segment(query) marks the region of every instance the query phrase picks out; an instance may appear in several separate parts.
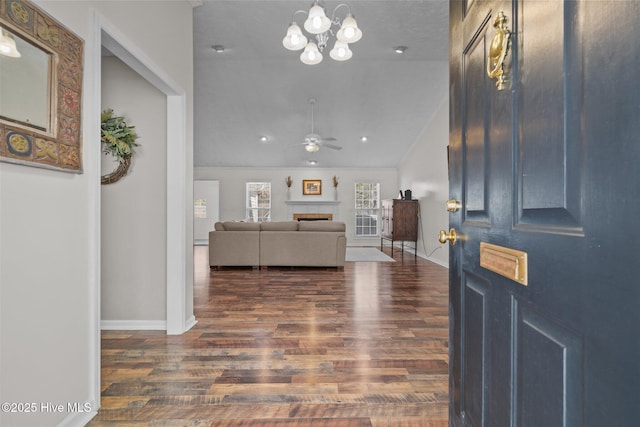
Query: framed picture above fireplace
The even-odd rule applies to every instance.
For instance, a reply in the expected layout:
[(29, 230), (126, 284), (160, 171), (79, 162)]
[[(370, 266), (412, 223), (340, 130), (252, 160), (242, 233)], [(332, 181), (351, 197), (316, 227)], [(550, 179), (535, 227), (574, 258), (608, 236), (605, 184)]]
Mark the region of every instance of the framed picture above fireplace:
[(303, 195), (321, 195), (322, 184), (322, 180), (303, 180), (302, 187), (303, 191)]

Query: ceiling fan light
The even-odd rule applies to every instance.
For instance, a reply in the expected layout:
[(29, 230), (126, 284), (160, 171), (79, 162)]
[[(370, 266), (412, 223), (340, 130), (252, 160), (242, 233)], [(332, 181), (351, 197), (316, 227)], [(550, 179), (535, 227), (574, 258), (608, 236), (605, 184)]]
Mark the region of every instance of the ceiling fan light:
[(286, 35), (283, 40), (283, 44), (286, 49), (291, 50), (299, 50), (305, 47), (308, 41), (297, 24), (294, 21), (289, 27)]
[(307, 20), (305, 21), (304, 26), (306, 31), (312, 34), (321, 34), (329, 30), (331, 26), (331, 21), (326, 15), (324, 8), (316, 1), (313, 5), (309, 11)]
[(318, 51), (317, 45), (313, 42), (309, 42), (300, 56), (300, 60), (304, 63), (308, 65), (314, 65), (319, 63), (322, 61), (323, 57), (319, 50)]
[(308, 152), (316, 152), (319, 150), (319, 146), (315, 143), (310, 143), (305, 146), (305, 150)]
[(343, 21), (340, 30), (339, 29), (335, 37), (339, 40), (346, 43), (354, 43), (360, 40), (362, 36), (362, 31), (358, 28), (357, 23), (353, 15), (349, 14)]
[(349, 48), (348, 44), (337, 39), (333, 48), (330, 52), (330, 57), (337, 61), (344, 61), (348, 60), (352, 57), (353, 53)]
[(13, 37), (8, 33), (0, 29), (0, 54), (9, 57), (16, 58), (20, 58), (21, 55), (17, 49), (16, 43)]

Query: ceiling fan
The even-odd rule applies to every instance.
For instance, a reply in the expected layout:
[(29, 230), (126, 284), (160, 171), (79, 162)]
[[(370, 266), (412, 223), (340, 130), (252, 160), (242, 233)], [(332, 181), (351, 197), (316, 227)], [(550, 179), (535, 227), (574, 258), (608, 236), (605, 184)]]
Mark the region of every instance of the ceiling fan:
[(310, 98), (309, 103), (311, 106), (311, 132), (305, 136), (303, 141), (301, 144), (305, 146), (305, 150), (309, 152), (317, 152), (320, 147), (324, 147), (336, 150), (341, 150), (342, 147), (328, 143), (330, 141), (336, 141), (336, 138), (330, 137), (323, 138), (318, 134), (314, 132), (314, 106), (316, 102), (316, 98)]

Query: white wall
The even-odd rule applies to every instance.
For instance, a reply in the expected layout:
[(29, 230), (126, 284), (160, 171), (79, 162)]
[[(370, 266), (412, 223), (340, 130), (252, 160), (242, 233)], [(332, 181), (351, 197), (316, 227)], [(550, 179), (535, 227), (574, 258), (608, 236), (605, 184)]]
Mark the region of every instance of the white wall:
[[(165, 329), (161, 326), (166, 322), (166, 178), (167, 174), (166, 139), (166, 96), (116, 57), (102, 57), (102, 109), (112, 108), (115, 115), (123, 115), (129, 125), (134, 125), (139, 139), (128, 175), (115, 183), (101, 186), (101, 200), (101, 314), (103, 329), (115, 324), (146, 324), (148, 328)], [(103, 162), (102, 175), (109, 173), (115, 169), (112, 156), (102, 156)]]
[(449, 139), (449, 110), (448, 97), (445, 96), (439, 109), (429, 121), (416, 143), (404, 157), (399, 167), (399, 185), (403, 190), (411, 189), (413, 198), (419, 200), (421, 215), (418, 254), (442, 265), (448, 266), (449, 258), (448, 244), (444, 245), (438, 242), (438, 230), (448, 230), (449, 218), (445, 206), (449, 192), (447, 161), (447, 147)]
[[(99, 397), (98, 328), (96, 314), (99, 309), (99, 187), (100, 165), (99, 125), (100, 93), (96, 90), (100, 72), (94, 65), (101, 51), (96, 46), (94, 10), (110, 22), (187, 92), (186, 129), (186, 199), (191, 198), (192, 120), (193, 79), (192, 58), (192, 7), (185, 1), (94, 2), (90, 1), (41, 1), (37, 4), (85, 40), (85, 57), (83, 99), (83, 174), (73, 174), (4, 163), (0, 166), (0, 402), (50, 402), (64, 405), (64, 412), (39, 411), (34, 414), (0, 413), (0, 425), (13, 427), (26, 426), (83, 425), (87, 418), (85, 414), (67, 412), (67, 402), (89, 402), (95, 412)], [(189, 267), (185, 281), (192, 285), (194, 275)], [(185, 217), (192, 218), (190, 202), (185, 204)], [(192, 241), (190, 224), (186, 232), (188, 244)], [(192, 289), (188, 288), (187, 301), (192, 301)], [(186, 262), (192, 266), (192, 254)]]
[[(286, 203), (287, 195), (286, 177), (291, 175), (293, 182), (291, 189), (291, 200), (325, 200), (330, 201), (334, 200), (334, 189), (332, 185), (332, 178), (335, 174), (339, 179), (338, 191), (339, 209), (337, 220), (345, 222), (347, 230), (347, 245), (352, 246), (377, 246), (381, 243), (379, 238), (355, 238), (354, 233), (354, 191), (355, 182), (362, 181), (375, 181), (380, 182), (381, 199), (396, 198), (399, 190), (398, 183), (398, 174), (396, 168), (363, 169), (294, 168), (290, 169), (268, 168), (195, 168), (194, 175), (196, 179), (215, 179), (220, 181), (220, 220), (241, 220), (246, 218), (245, 205), (245, 183), (249, 181), (262, 181), (271, 182), (272, 194), (272, 221), (290, 220)], [(302, 179), (322, 179), (322, 196), (302, 196)]]

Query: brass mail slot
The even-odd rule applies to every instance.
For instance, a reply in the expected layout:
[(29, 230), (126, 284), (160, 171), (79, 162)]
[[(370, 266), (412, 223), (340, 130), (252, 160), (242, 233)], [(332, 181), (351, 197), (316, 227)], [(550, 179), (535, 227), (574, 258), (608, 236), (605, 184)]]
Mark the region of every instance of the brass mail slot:
[(485, 268), (519, 283), (525, 286), (528, 284), (527, 263), (527, 252), (520, 251), (483, 242), (480, 242), (480, 265)]

